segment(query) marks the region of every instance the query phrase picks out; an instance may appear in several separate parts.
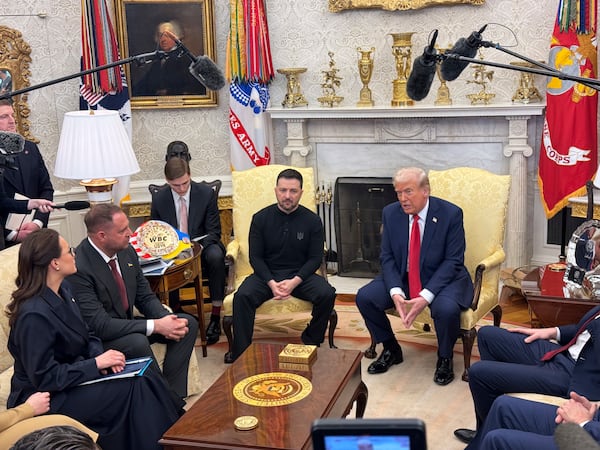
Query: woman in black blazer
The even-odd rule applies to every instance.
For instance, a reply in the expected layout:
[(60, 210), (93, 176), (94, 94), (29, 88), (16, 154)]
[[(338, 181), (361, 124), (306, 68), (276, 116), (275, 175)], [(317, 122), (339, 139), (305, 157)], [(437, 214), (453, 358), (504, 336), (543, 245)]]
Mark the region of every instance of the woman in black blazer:
[(65, 239), (52, 229), (42, 229), (34, 232), (24, 240), (19, 252), (17, 287), (7, 308), (11, 328), (7, 347), (15, 360), (8, 407), (20, 404), (36, 391), (50, 391), (50, 414), (60, 413), (78, 420), (99, 434), (98, 444), (105, 449), (160, 449), (158, 441), (164, 432), (175, 422), (182, 412), (183, 402), (175, 398), (161, 377), (149, 370), (143, 376), (117, 379), (82, 386), (81, 383), (96, 379), (103, 373), (121, 372), (125, 364), (125, 355), (115, 350), (104, 351), (100, 340), (91, 334), (82, 319), (77, 305), (70, 293), (65, 277), (76, 272), (74, 254)]

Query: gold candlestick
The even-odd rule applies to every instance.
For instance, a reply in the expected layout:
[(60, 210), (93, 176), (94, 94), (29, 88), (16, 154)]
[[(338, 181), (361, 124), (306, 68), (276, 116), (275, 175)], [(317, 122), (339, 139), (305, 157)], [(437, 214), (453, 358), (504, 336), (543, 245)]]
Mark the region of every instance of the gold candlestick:
[(309, 105), (301, 91), (301, 86), (299, 80), (299, 74), (306, 72), (308, 68), (284, 68), (280, 69), (277, 69), (277, 72), (286, 76), (287, 82), (287, 92), (281, 106), (290, 108)]
[(410, 106), (414, 104), (413, 100), (408, 97), (406, 90), (407, 81), (411, 71), (411, 51), (412, 45), (411, 40), (414, 32), (404, 32), (402, 33), (390, 33), (393, 39), (392, 46), (392, 52), (396, 60), (397, 79), (393, 80), (393, 95), (391, 105), (395, 107), (400, 106)]
[(361, 54), (358, 63), (359, 74), (363, 86), (360, 91), (359, 100), (357, 103), (357, 107), (370, 107), (374, 106), (374, 102), (372, 99), (372, 93), (368, 85), (372, 76), (373, 66), (373, 58), (372, 53), (376, 50), (372, 46), (370, 50), (363, 50), (357, 47), (357, 51)]
[[(541, 101), (542, 97), (534, 84), (534, 74), (525, 72), (521, 72), (518, 88), (512, 98), (512, 102), (520, 102), (526, 104), (530, 102)], [(514, 61), (509, 64), (521, 67), (532, 68), (537, 67), (530, 63), (523, 61)]]
[[(441, 64), (436, 63), (436, 71), (438, 78), (440, 81), (440, 85), (437, 91), (437, 95), (434, 104), (440, 106), (447, 105), (451, 105), (452, 101), (449, 89), (446, 81), (443, 77), (441, 73)], [(443, 53), (447, 52), (451, 47), (446, 48), (437, 48), (438, 52)]]

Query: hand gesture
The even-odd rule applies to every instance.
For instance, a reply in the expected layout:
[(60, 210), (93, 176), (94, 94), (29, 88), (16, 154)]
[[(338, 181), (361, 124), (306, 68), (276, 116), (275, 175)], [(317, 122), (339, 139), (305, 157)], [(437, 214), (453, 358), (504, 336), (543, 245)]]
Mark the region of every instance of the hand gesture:
[(188, 323), (187, 319), (178, 317), (174, 314), (170, 314), (159, 319), (154, 319), (154, 332), (163, 336), (168, 339), (179, 341), (189, 332)]
[(422, 296), (418, 296), (409, 300), (405, 300), (404, 303), (407, 307), (410, 307), (410, 309), (403, 320), (404, 327), (409, 329), (412, 325), (417, 315), (429, 304)]
[(31, 222), (27, 222), (29, 223), (24, 223), (19, 229), (17, 233), (16, 240), (17, 242), (21, 242), (30, 234), (34, 231), (39, 230), (40, 228), (37, 223)]
[(544, 328), (540, 329), (524, 328), (512, 328), (507, 331), (514, 332), (528, 335), (524, 340), (525, 343), (530, 343), (536, 341), (534, 340), (543, 339), (548, 340), (556, 338), (556, 328)]
[(50, 407), (50, 396), (49, 392), (37, 392), (28, 397), (28, 398), (25, 402), (32, 407), (34, 412), (34, 416), (40, 415), (45, 413), (49, 411)]
[(125, 366), (125, 355), (117, 350), (109, 350), (97, 356), (95, 359), (97, 367), (102, 374), (113, 373), (117, 373), (122, 372)]
[(563, 422), (580, 424), (584, 422), (592, 420), (598, 408), (598, 405), (589, 401), (586, 397), (580, 395), (573, 391), (570, 394), (570, 399), (557, 409), (557, 415), (555, 421), (558, 424)]

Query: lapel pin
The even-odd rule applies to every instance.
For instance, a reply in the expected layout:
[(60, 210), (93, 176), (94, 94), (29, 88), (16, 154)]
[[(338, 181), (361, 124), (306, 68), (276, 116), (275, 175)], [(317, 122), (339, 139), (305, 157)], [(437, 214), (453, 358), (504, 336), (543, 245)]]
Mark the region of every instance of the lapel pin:
[(437, 217), (433, 217), (432, 220), (434, 223), (437, 223), (437, 219), (438, 221)]
[(128, 267), (133, 267), (133, 264), (132, 263), (128, 263)]

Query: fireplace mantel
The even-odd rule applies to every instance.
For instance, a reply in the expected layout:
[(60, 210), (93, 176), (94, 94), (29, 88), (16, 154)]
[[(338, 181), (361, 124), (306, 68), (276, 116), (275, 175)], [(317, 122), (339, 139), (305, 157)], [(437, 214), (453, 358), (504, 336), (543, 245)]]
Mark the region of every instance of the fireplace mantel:
[[(430, 144), (460, 147), (469, 144), (494, 145), (501, 150), (503, 157), (508, 159), (508, 172), (511, 176), (511, 185), (505, 246), (507, 255), (506, 266), (517, 267), (527, 264), (527, 226), (528, 218), (527, 158), (533, 155), (533, 146), (539, 137), (539, 123), (532, 124), (533, 133), (529, 132), (531, 118), (539, 118), (544, 114), (545, 103), (500, 103), (487, 105), (414, 106), (401, 108), (379, 107), (368, 108), (346, 107), (328, 108), (324, 107), (268, 108), (272, 121), (283, 121), (286, 128), (286, 144), (283, 148), (283, 154), (290, 158), (291, 164), (296, 166), (317, 165), (315, 154), (320, 144), (392, 144), (401, 151), (401, 145), (425, 145)], [(423, 167), (428, 167), (427, 161), (422, 161)], [(498, 173), (507, 170), (495, 168)], [(455, 166), (449, 161), (447, 167)], [(353, 157), (350, 151), (347, 158)]]

